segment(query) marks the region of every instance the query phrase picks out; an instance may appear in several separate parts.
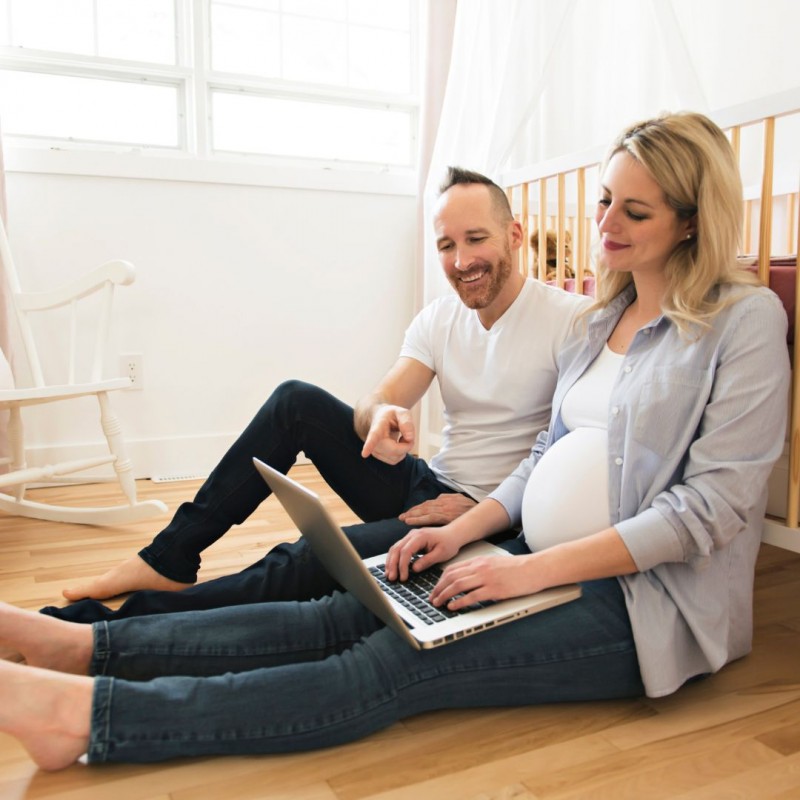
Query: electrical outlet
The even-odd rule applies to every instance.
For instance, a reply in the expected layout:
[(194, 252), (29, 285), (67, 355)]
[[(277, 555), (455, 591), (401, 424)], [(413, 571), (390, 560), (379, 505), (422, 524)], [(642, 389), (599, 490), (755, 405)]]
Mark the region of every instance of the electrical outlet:
[(122, 354), (120, 357), (120, 371), (121, 375), (130, 379), (129, 390), (139, 390), (143, 389), (143, 354)]

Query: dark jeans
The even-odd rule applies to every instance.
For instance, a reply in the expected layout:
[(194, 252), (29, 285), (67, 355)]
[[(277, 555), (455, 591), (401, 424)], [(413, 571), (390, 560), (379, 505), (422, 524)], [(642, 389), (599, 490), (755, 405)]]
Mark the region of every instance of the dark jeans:
[[(194, 582), (200, 563), (200, 553), (232, 527), (248, 518), (271, 492), (251, 462), (254, 455), (285, 474), (293, 464), (302, 450), (336, 493), (367, 524), (351, 526), (345, 530), (363, 558), (381, 553), (411, 529), (396, 517), (406, 509), (453, 489), (441, 483), (423, 460), (410, 456), (394, 467), (360, 454), (363, 444), (353, 428), (353, 409), (319, 388), (299, 381), (288, 381), (276, 389), (199, 490), (194, 500), (181, 505), (169, 525), (139, 555), (158, 572), (178, 582)], [(181, 592), (143, 591), (133, 593), (116, 613), (95, 600), (83, 600), (64, 608), (46, 607), (42, 612), (67, 620), (81, 622), (272, 601), (313, 599), (329, 594), (336, 586), (303, 540), (274, 547), (266, 556), (242, 572), (191, 587)]]
[(95, 678), (88, 757), (90, 761), (152, 762), (176, 757), (290, 752), (335, 746), (363, 737), (412, 715), (437, 709), (534, 705), (545, 703), (639, 697), (643, 688), (623, 591), (615, 578), (584, 583), (582, 598), (431, 650), (419, 651), (407, 645), (351, 595), (338, 593), (307, 603), (271, 603), (97, 623), (91, 671)]

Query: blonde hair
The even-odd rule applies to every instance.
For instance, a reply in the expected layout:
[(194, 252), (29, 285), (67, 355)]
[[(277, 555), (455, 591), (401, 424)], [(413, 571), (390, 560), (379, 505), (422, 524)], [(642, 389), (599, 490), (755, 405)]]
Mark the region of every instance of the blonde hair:
[[(758, 279), (737, 260), (742, 224), (742, 186), (735, 154), (726, 136), (718, 126), (700, 113), (680, 112), (665, 115), (636, 124), (620, 134), (613, 144), (602, 166), (603, 172), (613, 156), (621, 152), (627, 153), (648, 170), (663, 191), (667, 202), (675, 211), (679, 219), (696, 219), (696, 233), (691, 238), (681, 241), (669, 257), (665, 269), (667, 287), (662, 303), (663, 313), (685, 333), (697, 326), (704, 330), (715, 314), (733, 299), (721, 300), (714, 289), (722, 284), (757, 285)], [(594, 309), (603, 308), (633, 280), (630, 272), (611, 272), (604, 264), (601, 256), (598, 260), (598, 285)]]

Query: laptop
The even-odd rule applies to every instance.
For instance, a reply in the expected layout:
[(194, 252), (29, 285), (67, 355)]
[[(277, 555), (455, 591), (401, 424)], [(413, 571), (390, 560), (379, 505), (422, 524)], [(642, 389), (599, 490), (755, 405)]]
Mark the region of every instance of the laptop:
[(481, 555), (513, 556), (506, 551), (485, 541), (474, 542), (464, 547), (454, 559), (412, 576), (405, 582), (390, 582), (383, 573), (386, 554), (362, 559), (315, 493), (254, 457), (254, 464), (324, 566), (343, 588), (352, 593), (365, 606), (413, 647), (423, 649), (439, 646), (504, 623), (580, 598), (581, 588), (575, 584), (560, 586), (522, 597), (474, 605), (459, 612), (453, 612), (430, 604), (427, 599), (442, 570), (447, 564)]

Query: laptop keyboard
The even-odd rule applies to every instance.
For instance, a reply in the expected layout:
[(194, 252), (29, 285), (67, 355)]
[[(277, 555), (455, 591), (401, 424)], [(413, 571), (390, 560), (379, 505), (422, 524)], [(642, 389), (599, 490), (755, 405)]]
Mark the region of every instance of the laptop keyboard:
[(429, 625), (455, 617), (465, 612), (491, 604), (487, 603), (478, 603), (457, 611), (451, 611), (444, 607), (433, 606), (428, 599), (432, 591), (442, 574), (442, 570), (435, 566), (420, 573), (414, 573), (410, 572), (407, 580), (403, 582), (389, 580), (385, 574), (385, 564), (369, 567), (370, 572), (374, 577), (384, 592), (409, 610), (422, 621)]

